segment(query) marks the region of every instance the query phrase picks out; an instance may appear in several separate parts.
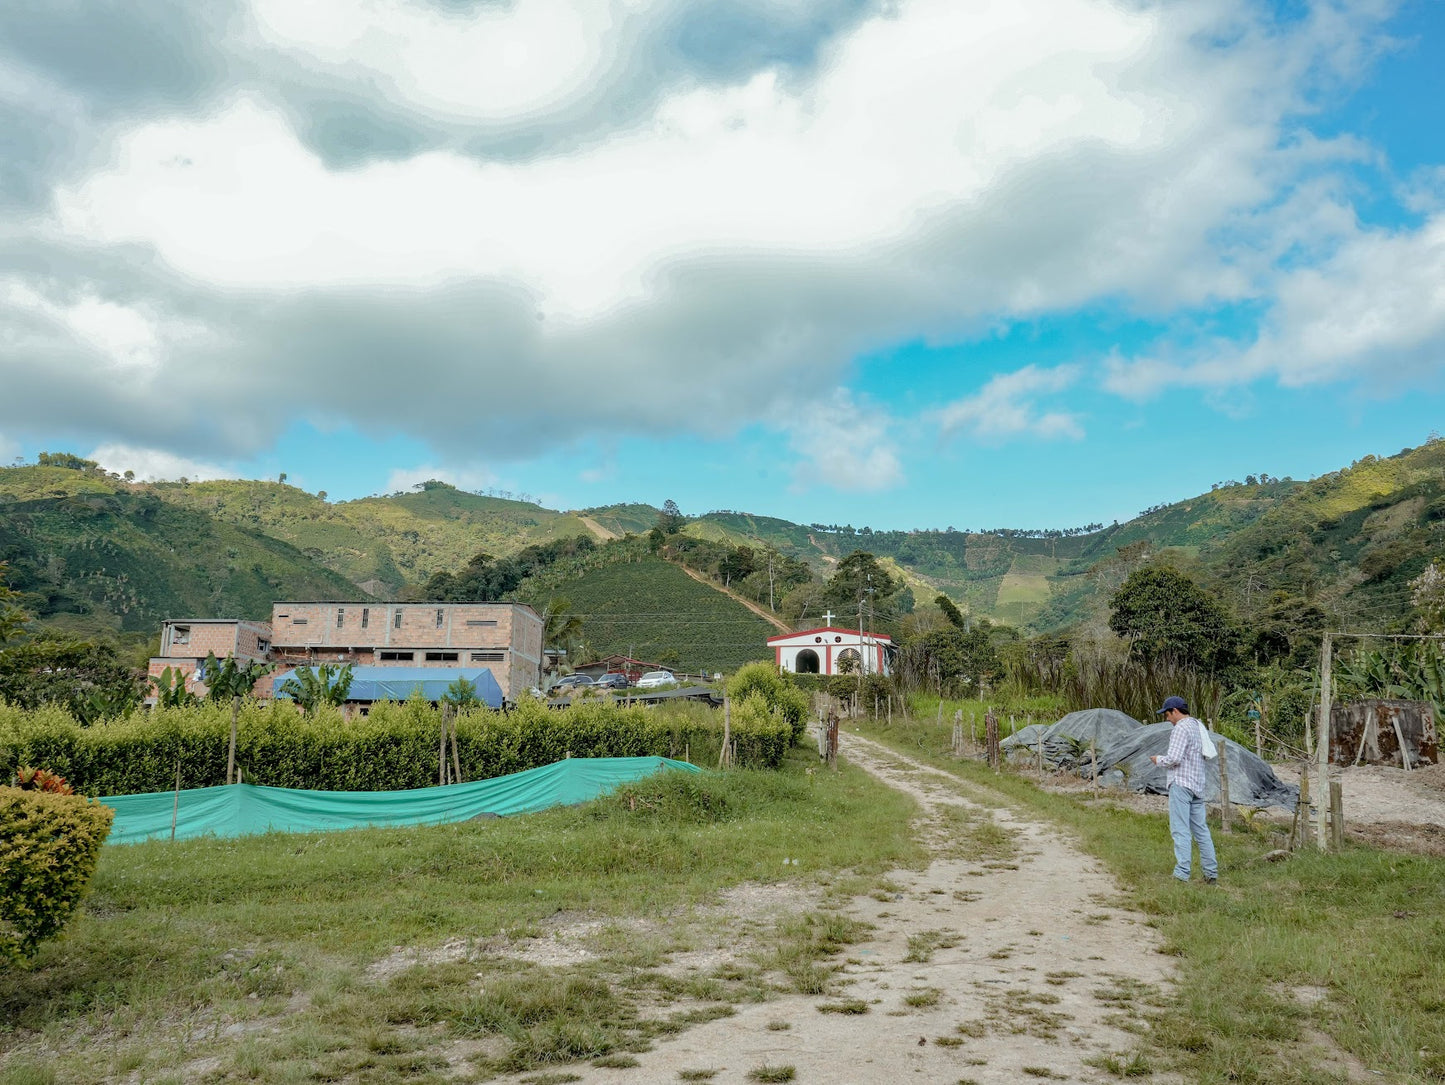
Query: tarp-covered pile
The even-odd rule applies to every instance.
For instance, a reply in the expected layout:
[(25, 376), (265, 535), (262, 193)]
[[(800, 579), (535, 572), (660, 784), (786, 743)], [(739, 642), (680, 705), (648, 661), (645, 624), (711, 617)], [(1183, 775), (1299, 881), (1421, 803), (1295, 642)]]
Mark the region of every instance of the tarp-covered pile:
[[(1095, 771), (1088, 761), (1091, 739), (1097, 748), (1099, 782), (1106, 786), (1124, 786), (1141, 793), (1167, 794), (1166, 769), (1152, 764), (1150, 757), (1167, 753), (1173, 726), (1167, 722), (1144, 725), (1121, 712), (1107, 709), (1091, 709), (1070, 713), (1051, 726), (1031, 725), (999, 743), (1004, 751), (1018, 759), (1037, 758), (1041, 740), (1044, 762), (1057, 769), (1077, 769), (1081, 775), (1092, 777)], [(1279, 781), (1268, 764), (1246, 748), (1211, 731), (1212, 738), (1226, 760), (1231, 803), (1257, 807), (1280, 806), (1293, 809), (1298, 797), (1298, 788)], [(1220, 793), (1219, 759), (1206, 760), (1207, 800), (1216, 801)]]
[(316, 832), (364, 827), (454, 823), (488, 815), (502, 816), (531, 812), (554, 806), (581, 803), (665, 769), (700, 772), (698, 766), (662, 757), (572, 758), (522, 772), (474, 782), (392, 792), (327, 792), (240, 784), (158, 793), (102, 797), (99, 801), (117, 812), (107, 843), (116, 844), (171, 837), (174, 810), (176, 839), (209, 835), (227, 837), (269, 832)]

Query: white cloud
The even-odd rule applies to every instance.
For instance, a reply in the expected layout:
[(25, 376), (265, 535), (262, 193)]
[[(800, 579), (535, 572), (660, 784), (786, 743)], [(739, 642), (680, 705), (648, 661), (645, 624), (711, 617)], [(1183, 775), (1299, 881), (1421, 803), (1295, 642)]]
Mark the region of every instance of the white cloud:
[(1172, 386), (1218, 388), (1269, 378), (1291, 388), (1349, 379), (1367, 379), (1377, 389), (1397, 387), (1445, 374), (1445, 213), (1438, 213), (1414, 231), (1355, 230), (1321, 263), (1280, 273), (1270, 287), (1274, 302), (1258, 337), (1244, 345), (1223, 340), (1183, 357), (1115, 358), (1108, 364), (1105, 387), (1118, 394), (1142, 400)]
[(792, 471), (794, 492), (801, 492), (822, 487), (848, 492), (867, 492), (884, 490), (904, 484), (904, 474), (895, 446), (889, 434), (890, 420), (884, 412), (856, 403), (849, 393), (841, 391), (798, 408), (798, 413), (784, 424), (792, 451), (801, 458)]
[[(428, 150), (332, 169), (265, 87), (241, 78), (203, 107), (141, 113), (80, 155), (88, 165), (55, 191), (55, 217), (38, 236), (68, 257), (41, 265), (0, 308), (1, 378), (26, 381), (26, 403), (0, 407), (0, 425), (73, 417), (117, 442), (255, 454), (295, 417), (318, 417), (431, 440), (441, 457), (518, 456), (603, 436), (729, 433), (829, 395), (858, 355), (904, 339), (964, 339), (987, 324), (1105, 301), (1148, 314), (1260, 294), (1262, 278), (1302, 232), (1287, 193), (1358, 147), (1297, 138), (1293, 125), (1320, 65), (1348, 69), (1376, 14), (1323, 5), (1301, 20), (1275, 27), (1248, 1), (898, 0), (828, 36), (814, 65), (753, 67), (734, 82), (672, 81), (624, 124), (609, 119), (562, 142), (533, 127), (538, 117), (580, 100), (610, 101), (604, 86), (631, 46), (680, 12), (677, 0), (525, 0), (445, 8), (395, 0), (252, 1), (251, 30), (265, 45), (372, 87), (359, 109), (383, 110), (395, 98), (440, 115), (512, 125), (525, 143), (504, 157), (417, 138)], [(1078, 436), (1078, 416), (998, 387), (1006, 412), (971, 424), (1006, 435)], [(847, 485), (881, 488), (902, 474), (883, 435), (852, 468)], [(794, 0), (789, 11), (822, 11), (826, 0)], [(418, 467), (399, 486), (442, 472)]]
[(996, 375), (976, 394), (947, 405), (935, 414), (941, 431), (946, 436), (965, 435), (984, 443), (995, 443), (1018, 437), (1029, 436), (1046, 439), (1066, 438), (1079, 439), (1084, 436), (1080, 416), (1074, 412), (1044, 409), (1039, 402), (1042, 398), (1066, 391), (1078, 381), (1078, 366), (1063, 366), (1045, 370), (1031, 365), (1010, 373)]
[(128, 446), (117, 444), (105, 444), (97, 448), (88, 455), (105, 470), (122, 475), (128, 470), (133, 471), (137, 479), (143, 481), (172, 481), (184, 478), (195, 481), (218, 479), (234, 479), (240, 477), (239, 473), (220, 466), (178, 456), (164, 450)]
[(442, 10), (421, 3), (381, 0), (361, 5), (345, 0), (252, 0), (252, 14), (261, 37), (273, 46), (322, 64), (365, 69), (394, 95), (429, 110), (480, 120), (500, 119), (556, 107), (561, 102), (585, 93), (601, 74), (628, 8), (657, 5), (580, 0), (519, 0), (503, 5), (477, 4), (465, 13)]
[(484, 468), (461, 468), (420, 465), (415, 467), (395, 469), (390, 473), (383, 492), (392, 493), (408, 491), (427, 481), (435, 480), (445, 482), (459, 489), (471, 492), (480, 492), (495, 486), (498, 480), (496, 475)]

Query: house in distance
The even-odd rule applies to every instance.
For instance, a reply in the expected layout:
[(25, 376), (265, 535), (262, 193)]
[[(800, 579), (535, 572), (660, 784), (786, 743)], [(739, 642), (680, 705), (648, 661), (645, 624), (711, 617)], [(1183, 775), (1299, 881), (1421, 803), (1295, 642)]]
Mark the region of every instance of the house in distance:
[(767, 643), (775, 652), (775, 660), (779, 670), (801, 674), (839, 675), (844, 674), (890, 674), (892, 642), (889, 636), (852, 629), (830, 626), (798, 631), (768, 638)]
[[(204, 693), (204, 682), (193, 677), (211, 650), (220, 658), (232, 656), (241, 661), (260, 660), (274, 664), (278, 672), (303, 667), (351, 665), (368, 668), (367, 677), (394, 691), (404, 672), (424, 671), (428, 690), (434, 682), (475, 675), (479, 667), (490, 671), (504, 696), (516, 700), (541, 681), (543, 621), (529, 605), (512, 603), (453, 603), (431, 602), (382, 603), (280, 601), (273, 604), (270, 624), (229, 619), (171, 619), (163, 623), (160, 655), (150, 660), (149, 673), (156, 677), (168, 666), (188, 674), (188, 689)], [(270, 698), (274, 683), (265, 679), (257, 685), (257, 696)], [(392, 677), (382, 672), (388, 669), (399, 672)]]

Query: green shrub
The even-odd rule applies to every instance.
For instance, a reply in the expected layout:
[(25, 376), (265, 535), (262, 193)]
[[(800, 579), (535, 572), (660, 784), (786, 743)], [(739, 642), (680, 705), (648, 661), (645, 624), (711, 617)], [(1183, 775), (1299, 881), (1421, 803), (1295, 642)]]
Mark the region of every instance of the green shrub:
[(0, 786), (0, 962), (20, 960), (32, 953), (38, 943), (59, 933), (86, 890), (115, 812), (84, 797)]
[(769, 708), (779, 713), (791, 728), (791, 742), (798, 742), (805, 732), (811, 711), (811, 700), (808, 694), (782, 676), (774, 664), (766, 662), (755, 662), (741, 668), (727, 683), (728, 696), (735, 702), (742, 702), (752, 695), (761, 695)]
[[(182, 708), (157, 708), (83, 729), (63, 711), (44, 709), (31, 712), (0, 705), (0, 778), (8, 778), (19, 765), (41, 764), (63, 775), (77, 791), (91, 796), (159, 792), (175, 787), (178, 764), (182, 788), (223, 785), (230, 728), (230, 706), (204, 703)], [(367, 717), (346, 720), (332, 707), (303, 718), (291, 703), (243, 704), (238, 722), (237, 757), (245, 782), (302, 789), (376, 791), (427, 787), (437, 782), (441, 713), (423, 701), (378, 704)], [(715, 764), (721, 747), (722, 713), (705, 707), (661, 708), (588, 701), (560, 710), (529, 701), (504, 714), (483, 708), (463, 709), (457, 717), (457, 750), (464, 780), (491, 778), (548, 764), (567, 757), (664, 756)], [(778, 767), (791, 741), (791, 725), (777, 713), (735, 711), (732, 730), (739, 764), (764, 768)]]

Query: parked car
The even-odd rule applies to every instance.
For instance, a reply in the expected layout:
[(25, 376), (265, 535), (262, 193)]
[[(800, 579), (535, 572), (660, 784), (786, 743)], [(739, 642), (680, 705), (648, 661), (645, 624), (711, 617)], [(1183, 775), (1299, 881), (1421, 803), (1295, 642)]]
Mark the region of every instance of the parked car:
[(673, 673), (663, 670), (646, 672), (636, 683), (637, 689), (652, 689), (675, 685), (677, 681)]
[(592, 678), (584, 674), (571, 674), (563, 677), (549, 687), (549, 693), (554, 694), (571, 691), (580, 688), (594, 685)]
[(597, 679), (594, 684), (597, 688), (614, 689), (626, 689), (630, 685), (627, 674), (621, 672), (608, 672)]

